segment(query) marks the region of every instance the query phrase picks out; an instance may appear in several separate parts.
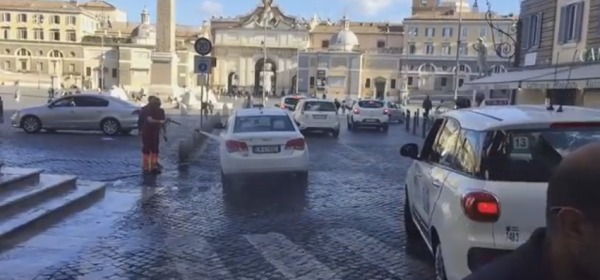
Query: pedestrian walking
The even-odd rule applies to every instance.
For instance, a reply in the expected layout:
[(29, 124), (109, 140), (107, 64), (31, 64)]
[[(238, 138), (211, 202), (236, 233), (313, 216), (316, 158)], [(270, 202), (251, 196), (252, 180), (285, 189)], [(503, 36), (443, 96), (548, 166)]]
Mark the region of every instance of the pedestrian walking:
[(16, 87), (18, 88), (15, 90), (14, 98), (17, 103), (20, 103), (21, 96), (21, 92), (20, 88)]
[(555, 169), (548, 184), (546, 202), (546, 227), (537, 229), (525, 243), (512, 253), (481, 268), (462, 280), (564, 280), (593, 280), (600, 279), (600, 209), (600, 185), (600, 143), (593, 143), (585, 146), (564, 157), (561, 162)]
[(341, 104), (336, 97), (334, 100), (334, 103), (336, 107), (336, 112), (339, 112), (341, 105)]
[(431, 110), (433, 106), (431, 101), (429, 95), (427, 95), (422, 104), (422, 107), (424, 110), (423, 116), (426, 117), (428, 117)]

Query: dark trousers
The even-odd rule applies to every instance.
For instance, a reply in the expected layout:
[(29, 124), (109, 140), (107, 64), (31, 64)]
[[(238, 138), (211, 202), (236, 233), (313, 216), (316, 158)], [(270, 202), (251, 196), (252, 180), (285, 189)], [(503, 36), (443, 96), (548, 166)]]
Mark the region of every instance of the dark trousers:
[(142, 149), (142, 153), (147, 155), (150, 154), (159, 154), (160, 136), (160, 129), (144, 129), (142, 132), (142, 142), (143, 146)]

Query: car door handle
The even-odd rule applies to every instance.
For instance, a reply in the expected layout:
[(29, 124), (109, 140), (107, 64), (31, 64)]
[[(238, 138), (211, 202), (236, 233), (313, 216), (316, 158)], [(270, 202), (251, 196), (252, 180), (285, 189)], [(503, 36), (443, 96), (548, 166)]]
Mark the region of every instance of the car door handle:
[(442, 186), (442, 182), (438, 180), (433, 180), (432, 183), (433, 186), (438, 188)]

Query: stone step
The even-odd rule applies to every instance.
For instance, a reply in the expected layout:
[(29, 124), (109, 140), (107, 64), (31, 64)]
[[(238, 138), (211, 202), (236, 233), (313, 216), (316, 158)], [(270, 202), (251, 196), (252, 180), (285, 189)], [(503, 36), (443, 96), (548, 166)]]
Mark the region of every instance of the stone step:
[(38, 184), (40, 179), (40, 174), (44, 171), (41, 169), (17, 168), (7, 167), (2, 167), (0, 170), (0, 194), (12, 191), (17, 188)]
[[(49, 199), (44, 199), (26, 210), (15, 214), (0, 220), (0, 251), (12, 248), (19, 243), (39, 233), (50, 226), (73, 213), (80, 211), (89, 207), (94, 203), (104, 197), (106, 185), (100, 182), (78, 181), (76, 187), (71, 189), (71, 191), (63, 192), (53, 196)], [(68, 187), (70, 183), (64, 183), (59, 189)], [(45, 174), (42, 178), (44, 180)]]
[(30, 208), (34, 207), (40, 203), (51, 199), (54, 197), (70, 191), (76, 188), (77, 178), (76, 176), (53, 175), (47, 174), (41, 174), (39, 180), (38, 184), (16, 188), (11, 191), (0, 194), (0, 223), (2, 223), (3, 218), (9, 217), (19, 211), (23, 211)]

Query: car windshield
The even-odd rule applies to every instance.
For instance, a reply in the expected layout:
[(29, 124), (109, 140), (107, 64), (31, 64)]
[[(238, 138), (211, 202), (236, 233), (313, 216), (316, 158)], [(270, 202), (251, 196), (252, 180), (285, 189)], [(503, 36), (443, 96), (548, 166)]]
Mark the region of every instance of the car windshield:
[(274, 115), (262, 115), (260, 116), (244, 116), (236, 117), (233, 130), (234, 133), (263, 132), (280, 131), (295, 131), (295, 127), (288, 116)]
[(336, 107), (335, 106), (332, 102), (316, 101), (309, 101), (304, 104), (303, 110), (308, 111), (329, 112), (333, 112), (337, 111)]
[(578, 128), (535, 130), (519, 130), (497, 131), (487, 133), (483, 142), (483, 155), (481, 165), (482, 176), (489, 180), (496, 181), (525, 182), (547, 182), (552, 172), (564, 156), (589, 143), (600, 141), (600, 127), (576, 127)]
[(382, 108), (384, 105), (384, 103), (380, 101), (371, 100), (369, 101), (360, 101), (358, 102), (358, 106), (362, 108)]

